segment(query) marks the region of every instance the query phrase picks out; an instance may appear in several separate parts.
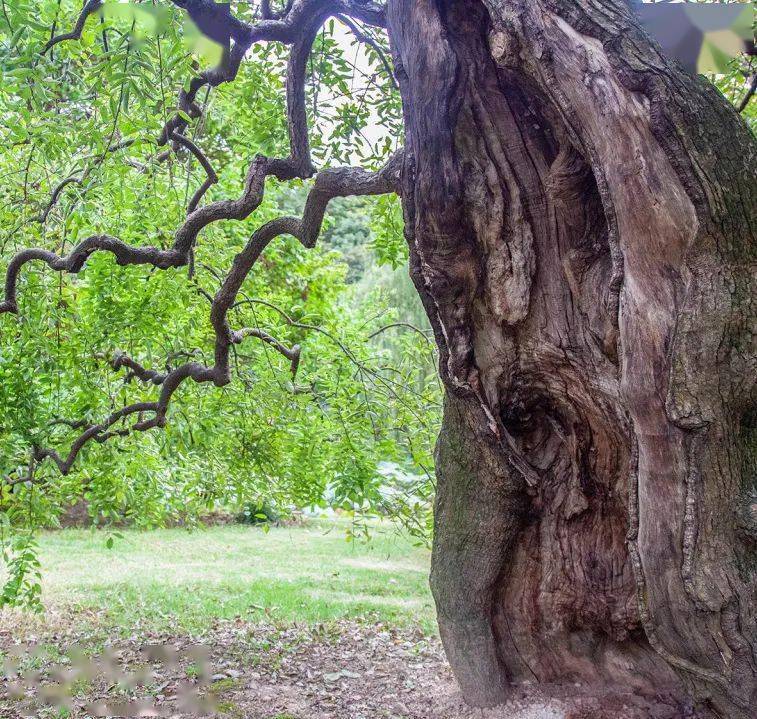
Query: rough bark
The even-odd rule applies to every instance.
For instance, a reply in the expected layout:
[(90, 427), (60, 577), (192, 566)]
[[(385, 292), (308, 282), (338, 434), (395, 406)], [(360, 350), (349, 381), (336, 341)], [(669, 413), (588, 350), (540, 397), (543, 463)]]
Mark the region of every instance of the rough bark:
[(509, 684), (522, 680), (585, 682), (693, 698), (725, 717), (747, 717), (757, 700), (755, 618), (755, 284), (755, 141), (738, 115), (707, 81), (688, 76), (662, 56), (622, 0), (389, 0), (388, 25), (407, 124), (402, 192), (413, 277), (436, 333), (448, 398), (437, 453), (438, 488), (432, 582), (443, 642), (467, 701), (486, 706), (505, 699)]

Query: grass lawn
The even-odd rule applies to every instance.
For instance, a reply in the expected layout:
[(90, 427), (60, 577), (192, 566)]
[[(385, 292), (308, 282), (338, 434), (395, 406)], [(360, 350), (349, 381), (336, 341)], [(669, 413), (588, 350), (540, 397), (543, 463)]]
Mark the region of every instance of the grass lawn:
[(252, 622), (258, 618), (276, 622), (319, 622), (342, 618), (368, 618), (400, 624), (419, 624), (425, 633), (435, 633), (433, 605), (427, 583), (429, 551), (416, 547), (387, 523), (374, 526), (370, 542), (345, 541), (345, 523), (319, 521), (304, 526), (273, 528), (266, 534), (259, 528), (234, 525), (195, 530), (173, 529), (146, 531), (125, 530), (110, 550), (103, 532), (75, 529), (43, 533), (39, 538), (43, 568), (43, 599), (47, 607), (96, 611), (105, 623), (126, 635), (138, 630), (201, 633), (215, 619), (228, 619), (240, 616)]

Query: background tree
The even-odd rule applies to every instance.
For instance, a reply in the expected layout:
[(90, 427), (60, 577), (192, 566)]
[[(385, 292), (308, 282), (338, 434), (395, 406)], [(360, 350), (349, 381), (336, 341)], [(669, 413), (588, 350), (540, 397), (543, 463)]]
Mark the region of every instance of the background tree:
[[(230, 312), (245, 281), (277, 235), (292, 234), (307, 248), (314, 244), (328, 200), (339, 195), (401, 194), (411, 272), (435, 332), (447, 398), (436, 463), (438, 478), (432, 581), (445, 648), (468, 701), (491, 705), (505, 698), (509, 682), (569, 680), (694, 697), (725, 717), (747, 717), (755, 701), (754, 312), (755, 142), (745, 122), (712, 84), (685, 73), (660, 52), (622, 0), (390, 0), (385, 9), (368, 3), (296, 0), (278, 13), (265, 2), (258, 17), (204, 0), (173, 2), (230, 42), (217, 68), (194, 76), (159, 135), (159, 143), (192, 155), (206, 173), (201, 189), (215, 184), (214, 164), (184, 133), (202, 117), (199, 90), (235, 79), (247, 50), (265, 40), (290, 45), (286, 89), (290, 155), (267, 154), (251, 160), (240, 198), (205, 202), (195, 193), (187, 217), (166, 248), (128, 244), (105, 234), (93, 234), (67, 253), (23, 250), (9, 262), (4, 310), (17, 312), (21, 272), (29, 261), (42, 260), (55, 270), (78, 273), (91, 254), (105, 249), (121, 264), (191, 268), (207, 228), (222, 220), (242, 220), (261, 206), (266, 177), (283, 182), (313, 176), (304, 88), (308, 58), (320, 27), (330, 15), (344, 15), (366, 27), (387, 27), (403, 109), (406, 146), (381, 169), (330, 168), (316, 173), (301, 217), (275, 217), (262, 224), (224, 272), (210, 311), (215, 341), (214, 362), (189, 361), (161, 374), (121, 356), (113, 363), (160, 387), (158, 399), (135, 402), (87, 428), (68, 455), (38, 447), (32, 463), (53, 463), (67, 473), (85, 441), (164, 425), (172, 395), (186, 379), (223, 386), (230, 381), (230, 350), (250, 334), (269, 342), (251, 327), (238, 329)], [(98, 3), (89, 2), (70, 36), (78, 37)]]

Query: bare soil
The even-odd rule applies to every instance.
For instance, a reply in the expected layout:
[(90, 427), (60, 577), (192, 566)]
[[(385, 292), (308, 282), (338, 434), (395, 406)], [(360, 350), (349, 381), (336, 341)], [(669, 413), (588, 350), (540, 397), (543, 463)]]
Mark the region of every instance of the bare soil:
[(202, 637), (143, 635), (104, 641), (98, 630), (83, 632), (65, 628), (68, 618), (62, 615), (37, 626), (0, 617), (0, 648), (5, 656), (3, 683), (0, 689), (0, 718), (15, 719), (27, 716), (76, 718), (106, 716), (172, 717), (178, 719), (201, 715), (238, 719), (674, 719), (696, 716), (662, 697), (644, 700), (618, 690), (590, 696), (577, 685), (553, 687), (547, 691), (528, 685), (516, 686), (508, 704), (485, 711), (465, 707), (437, 639), (424, 637), (420, 631), (346, 621), (313, 626), (280, 626), (239, 620), (214, 624)]

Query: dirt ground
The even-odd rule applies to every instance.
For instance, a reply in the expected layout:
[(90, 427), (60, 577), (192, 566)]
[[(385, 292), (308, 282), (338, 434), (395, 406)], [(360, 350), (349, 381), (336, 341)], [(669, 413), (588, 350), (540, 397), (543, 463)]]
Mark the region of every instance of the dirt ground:
[[(675, 719), (695, 715), (662, 699), (645, 701), (618, 692), (588, 697), (575, 685), (555, 687), (547, 694), (527, 685), (514, 688), (512, 698), (503, 706), (482, 712), (464, 706), (438, 640), (425, 637), (418, 631), (399, 630), (388, 626), (344, 621), (312, 627), (252, 623), (239, 620), (217, 623), (201, 637), (133, 636), (110, 643), (95, 634), (65, 629), (48, 630), (0, 621), (0, 648), (5, 656), (3, 682), (0, 688), (0, 718), (28, 717), (71, 719), (96, 716), (186, 717), (202, 715), (234, 719)], [(66, 627), (66, 617), (60, 617), (54, 626)], [(31, 644), (20, 644), (20, 637)]]

